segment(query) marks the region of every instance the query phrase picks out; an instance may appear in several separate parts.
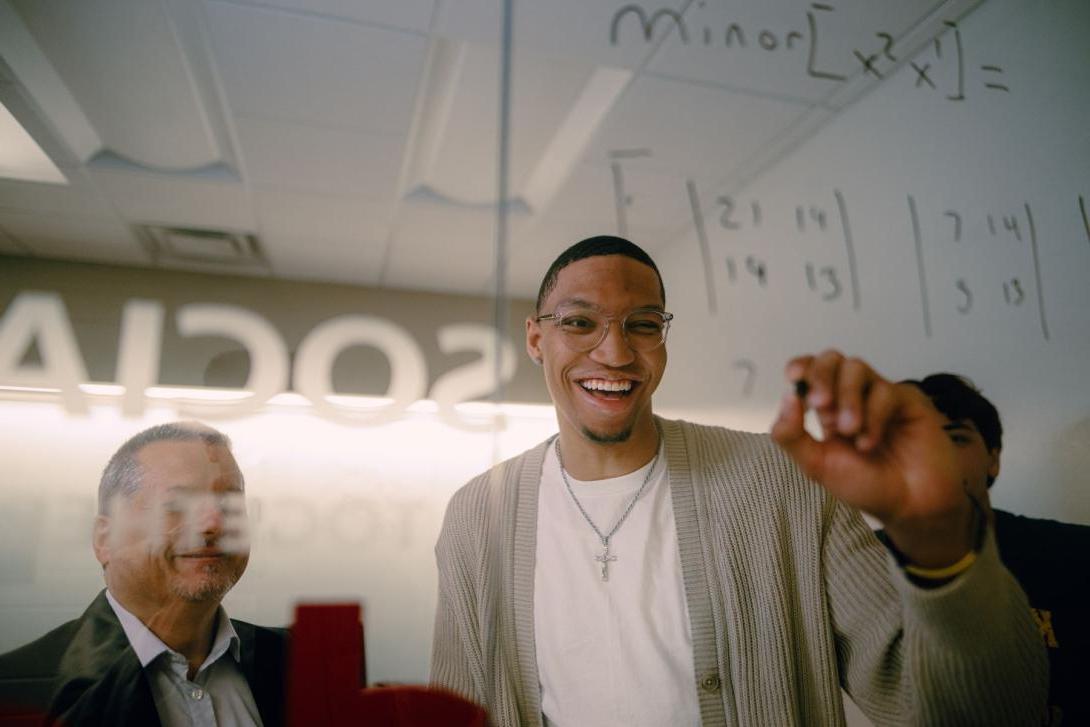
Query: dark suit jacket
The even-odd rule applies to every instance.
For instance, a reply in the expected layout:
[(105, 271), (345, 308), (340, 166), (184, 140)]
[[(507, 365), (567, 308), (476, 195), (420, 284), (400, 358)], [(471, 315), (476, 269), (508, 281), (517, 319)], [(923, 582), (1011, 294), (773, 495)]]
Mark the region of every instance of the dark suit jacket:
[[(74, 727), (140, 727), (160, 725), (149, 682), (103, 590), (79, 618), (64, 624), (35, 641), (0, 657), (0, 724), (29, 723), (11, 718), (16, 715), (44, 717), (46, 723)], [(240, 670), (248, 682), (265, 727), (280, 727), (283, 723), (284, 680), (287, 638), (284, 631), (264, 628), (232, 619), (240, 640)]]

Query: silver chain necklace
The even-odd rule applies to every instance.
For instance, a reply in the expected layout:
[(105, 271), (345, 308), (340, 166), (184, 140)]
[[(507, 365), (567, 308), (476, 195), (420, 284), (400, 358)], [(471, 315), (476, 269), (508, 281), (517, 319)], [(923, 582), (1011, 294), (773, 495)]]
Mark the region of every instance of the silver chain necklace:
[(602, 543), (603, 551), (601, 555), (594, 556), (595, 561), (601, 563), (601, 578), (603, 582), (608, 581), (608, 567), (610, 562), (618, 560), (616, 555), (611, 555), (609, 541), (625, 521), (648, 484), (655, 470), (659, 456), (657, 447), (655, 456), (642, 484), (618, 520), (607, 534), (603, 534), (588, 514), (576, 496), (565, 470), (561, 454), (558, 437), (555, 443), (555, 450), (563, 481), (571, 498), (586, 521), (594, 531)]

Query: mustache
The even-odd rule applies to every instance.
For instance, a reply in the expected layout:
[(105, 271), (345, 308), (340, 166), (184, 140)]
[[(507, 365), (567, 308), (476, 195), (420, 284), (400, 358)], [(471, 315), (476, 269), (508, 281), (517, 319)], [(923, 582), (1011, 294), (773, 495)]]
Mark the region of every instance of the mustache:
[(249, 553), (250, 544), (247, 535), (219, 534), (211, 536), (202, 534), (182, 534), (172, 542), (165, 544), (169, 555), (176, 558), (211, 558), (236, 555)]
[(173, 557), (190, 558), (199, 558), (220, 557), (231, 554), (221, 548), (215, 547), (206, 547), (197, 549), (180, 552), (175, 552)]

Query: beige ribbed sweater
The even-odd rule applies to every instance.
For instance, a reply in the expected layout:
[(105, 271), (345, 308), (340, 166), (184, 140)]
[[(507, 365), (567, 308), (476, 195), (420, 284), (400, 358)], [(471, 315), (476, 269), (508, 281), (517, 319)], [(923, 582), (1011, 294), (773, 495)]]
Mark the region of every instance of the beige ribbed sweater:
[[(703, 725), (843, 725), (841, 685), (877, 724), (966, 725), (1036, 724), (1045, 704), (1048, 664), (1022, 590), (1000, 563), (991, 536), (976, 563), (953, 583), (934, 590), (919, 589), (908, 582), (860, 517), (803, 476), (767, 436), (659, 419), (665, 449), (693, 642), (697, 694)], [(430, 679), (488, 707), (494, 725), (541, 725), (540, 697), (534, 639), (533, 599), (538, 493), (545, 442), (472, 480), (452, 497), (436, 548), (440, 584)]]

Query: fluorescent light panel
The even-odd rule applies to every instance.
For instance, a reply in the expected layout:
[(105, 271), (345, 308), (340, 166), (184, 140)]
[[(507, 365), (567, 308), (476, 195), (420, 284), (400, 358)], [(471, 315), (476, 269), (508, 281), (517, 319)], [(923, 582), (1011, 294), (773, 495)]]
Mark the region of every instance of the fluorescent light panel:
[[(150, 401), (169, 401), (181, 399), (228, 402), (241, 401), (253, 395), (250, 391), (239, 389), (175, 386), (151, 386), (144, 391)], [(552, 405), (505, 402), (469, 401), (454, 404), (455, 410), (468, 416), (486, 416), (497, 413), (526, 418), (551, 418), (553, 410)], [(332, 394), (327, 397), (331, 403), (360, 408), (373, 408), (387, 406), (394, 403), (392, 398), (360, 395)], [(80, 391), (87, 395), (108, 398), (116, 398), (124, 395), (125, 387), (120, 384), (90, 382), (78, 384)], [(60, 388), (46, 387), (0, 385), (0, 403), (11, 396), (18, 400), (19, 395), (33, 394), (60, 395)], [(296, 392), (282, 392), (270, 398), (266, 404), (275, 407), (307, 408), (312, 405), (310, 401)], [(405, 411), (416, 414), (436, 414), (440, 411), (438, 403), (429, 399), (421, 399), (410, 404)]]
[(25, 181), (56, 184), (68, 184), (67, 179), (30, 135), (4, 105), (0, 105), (0, 177)]

